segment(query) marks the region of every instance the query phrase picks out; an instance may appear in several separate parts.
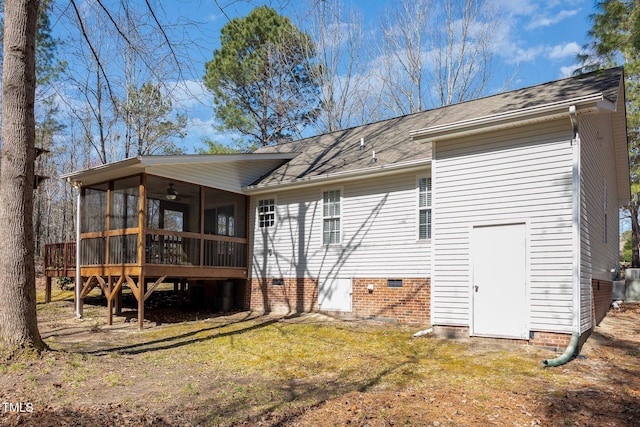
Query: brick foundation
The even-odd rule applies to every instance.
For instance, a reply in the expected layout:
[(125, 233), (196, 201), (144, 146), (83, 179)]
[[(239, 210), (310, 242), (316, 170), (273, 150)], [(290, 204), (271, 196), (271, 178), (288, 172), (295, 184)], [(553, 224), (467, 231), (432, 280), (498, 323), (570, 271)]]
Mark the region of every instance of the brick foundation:
[(602, 320), (606, 315), (613, 301), (613, 282), (593, 279), (592, 282), (592, 294), (593, 298), (592, 303), (592, 311), (594, 322), (594, 326), (599, 325)]
[(531, 334), (532, 338), (528, 339), (528, 344), (538, 347), (550, 348), (558, 350), (564, 350), (568, 345), (571, 338), (571, 334), (556, 333), (550, 332), (543, 332), (533, 331)]
[(381, 279), (353, 278), (352, 283), (352, 304), (353, 316), (361, 318), (368, 318), (391, 319), (400, 323), (429, 325), (430, 321), (430, 295), (431, 287), (429, 278), (412, 279), (402, 279), (402, 287), (388, 287), (387, 279)]
[[(430, 323), (430, 279), (426, 278), (416, 279), (402, 279), (402, 287), (388, 287), (386, 279), (353, 278), (352, 283), (352, 312), (347, 314), (359, 318), (371, 318), (391, 320), (401, 323), (426, 325)], [(258, 279), (254, 278), (248, 281), (249, 285), (245, 297), (244, 305), (252, 310), (263, 312), (297, 313), (318, 311), (318, 279), (274, 278)], [(371, 284), (374, 290), (368, 290)]]
[(299, 313), (317, 311), (318, 307), (318, 283), (316, 279), (303, 279), (289, 278), (279, 279), (275, 278), (261, 279), (249, 279), (249, 285), (246, 294), (245, 306), (251, 310), (263, 312), (290, 313)]
[[(502, 344), (507, 343), (526, 345), (557, 350), (564, 350), (568, 345), (572, 334), (536, 331), (531, 331), (529, 339), (509, 339), (495, 338), (471, 337), (475, 340), (480, 340), (486, 342), (494, 342)], [(469, 338), (469, 327), (461, 327), (436, 325), (432, 327), (434, 335), (440, 338), (454, 339), (465, 338)]]

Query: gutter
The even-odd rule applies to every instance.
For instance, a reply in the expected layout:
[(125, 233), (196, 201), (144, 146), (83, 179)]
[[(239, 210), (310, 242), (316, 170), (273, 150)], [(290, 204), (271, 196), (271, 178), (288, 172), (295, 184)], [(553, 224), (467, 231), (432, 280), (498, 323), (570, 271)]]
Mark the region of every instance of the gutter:
[(573, 163), (572, 168), (572, 210), (573, 258), (573, 270), (572, 274), (573, 286), (573, 312), (573, 326), (574, 332), (580, 334), (580, 287), (581, 257), (580, 250), (581, 212), (581, 171), (580, 138), (577, 117), (577, 113), (575, 105), (569, 106), (569, 112), (572, 129), (572, 139), (571, 139)]
[(252, 195), (258, 194), (295, 187), (300, 188), (321, 184), (329, 181), (335, 183), (358, 179), (364, 177), (371, 177), (396, 173), (409, 172), (413, 170), (422, 170), (427, 166), (431, 165), (431, 158), (398, 163), (382, 164), (374, 167), (370, 167), (347, 171), (333, 173), (329, 173), (303, 178), (296, 179), (284, 182), (278, 182), (267, 184), (260, 184), (247, 186), (242, 188), (243, 194)]
[[(593, 94), (562, 101), (555, 102), (539, 106), (508, 111), (476, 118), (421, 129), (410, 132), (410, 136), (415, 139), (429, 138), (433, 140), (450, 138), (461, 134), (470, 134), (492, 130), (496, 128), (507, 128), (519, 126), (521, 122), (535, 123), (567, 117), (567, 110), (570, 106), (593, 104), (593, 108), (603, 108), (609, 110), (613, 107), (611, 102), (607, 101), (601, 93)], [(586, 112), (581, 109), (581, 113)]]
[(581, 210), (581, 205), (580, 201), (581, 193), (580, 170), (581, 166), (580, 155), (580, 139), (578, 126), (576, 106), (572, 104), (569, 108), (569, 116), (572, 128), (572, 136), (571, 141), (573, 162), (572, 169), (572, 227), (573, 251), (572, 292), (573, 296), (572, 301), (573, 308), (572, 313), (572, 322), (574, 331), (568, 345), (562, 355), (553, 359), (546, 359), (542, 361), (542, 367), (553, 367), (562, 365), (568, 362), (575, 356), (578, 351), (578, 345), (580, 337), (580, 303), (581, 299), (580, 286), (581, 259), (580, 250)]

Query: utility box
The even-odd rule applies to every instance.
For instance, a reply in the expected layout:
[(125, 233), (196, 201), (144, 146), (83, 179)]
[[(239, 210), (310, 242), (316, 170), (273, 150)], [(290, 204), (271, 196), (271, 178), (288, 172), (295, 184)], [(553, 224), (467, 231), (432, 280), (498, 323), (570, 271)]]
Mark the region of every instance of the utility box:
[(626, 297), (625, 294), (625, 281), (623, 280), (613, 281), (612, 300), (615, 301), (624, 301)]
[(629, 302), (633, 302), (640, 301), (640, 269), (636, 268), (629, 268), (625, 270), (625, 301)]

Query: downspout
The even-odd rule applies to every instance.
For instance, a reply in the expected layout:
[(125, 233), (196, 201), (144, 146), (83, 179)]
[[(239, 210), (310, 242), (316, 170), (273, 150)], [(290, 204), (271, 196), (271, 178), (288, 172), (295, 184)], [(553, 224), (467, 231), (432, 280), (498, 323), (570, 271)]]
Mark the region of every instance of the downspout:
[(576, 110), (575, 104), (569, 107), (569, 112), (572, 129), (572, 141), (571, 139), (573, 163), (572, 170), (572, 213), (573, 264), (572, 279), (573, 294), (572, 303), (573, 307), (572, 314), (572, 321), (574, 331), (567, 347), (562, 355), (553, 359), (546, 359), (542, 361), (543, 367), (551, 367), (563, 365), (572, 359), (577, 354), (580, 335), (580, 290), (581, 254), (580, 256), (581, 206), (580, 140)]
[(562, 365), (566, 363), (571, 360), (574, 356), (578, 346), (580, 334), (576, 332), (577, 333), (573, 333), (569, 343), (564, 352), (561, 356), (553, 359), (546, 359), (542, 361), (543, 367), (553, 367)]
[(81, 184), (77, 182), (73, 182), (72, 185), (77, 191), (77, 201), (76, 224), (76, 278), (75, 282), (76, 318), (82, 318), (81, 300), (80, 298), (81, 294), (82, 282), (80, 268), (80, 248), (81, 212)]

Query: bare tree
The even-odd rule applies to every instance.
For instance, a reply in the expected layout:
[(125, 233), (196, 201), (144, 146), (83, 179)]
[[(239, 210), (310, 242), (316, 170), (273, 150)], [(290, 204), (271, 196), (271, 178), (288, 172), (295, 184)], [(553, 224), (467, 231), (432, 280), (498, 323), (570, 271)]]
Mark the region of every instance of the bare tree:
[[(37, 328), (35, 293), (33, 203), (35, 140), (34, 96), (36, 84), (36, 70), (35, 53), (39, 0), (5, 0), (4, 5), (2, 108), (2, 155), (0, 192), (3, 202), (0, 206), (0, 231), (4, 238), (0, 256), (0, 343), (3, 355), (12, 356), (19, 348), (34, 348), (39, 351), (45, 347)], [(93, 149), (102, 163), (116, 158), (109, 153), (118, 144), (108, 144), (118, 139), (108, 137), (102, 107), (114, 108), (117, 94), (111, 85), (118, 79), (106, 72), (106, 64), (118, 56), (100, 56), (89, 33), (86, 20), (95, 5), (103, 25), (93, 25), (93, 29), (111, 27), (117, 36), (109, 41), (123, 40), (125, 44), (132, 44), (129, 35), (103, 1), (82, 3), (82, 11), (75, 0), (71, 0), (60, 9), (57, 23), (66, 12), (72, 15), (86, 44), (88, 55), (93, 61), (93, 66), (86, 67), (90, 73), (82, 78), (76, 78), (74, 82), (90, 81), (91, 102), (86, 96), (85, 109), (75, 109), (78, 105), (70, 101), (68, 103), (76, 118), (84, 119), (88, 117), (98, 122), (98, 127), (82, 126), (82, 132), (88, 140), (98, 135)], [(163, 9), (158, 1), (146, 0), (143, 7), (147, 10), (148, 21), (134, 30), (155, 28), (158, 42), (164, 46), (163, 60), (174, 63), (179, 75), (184, 64), (177, 55), (174, 46), (158, 18), (158, 11)], [(66, 170), (77, 168), (81, 161), (86, 166), (91, 164), (89, 150), (73, 143), (73, 154), (57, 164)], [(159, 69), (158, 58), (143, 55), (145, 68), (155, 75)], [(67, 190), (67, 196), (57, 199), (52, 197), (45, 211), (53, 214), (55, 205), (59, 202), (66, 203), (70, 198)], [(131, 8), (132, 2), (124, 0), (110, 6), (122, 12)], [(57, 209), (63, 223), (67, 224), (68, 209)], [(73, 128), (68, 141), (75, 142), (77, 134)], [(64, 230), (55, 233), (63, 238), (69, 235)], [(92, 110), (86, 104), (99, 100)]]
[(320, 2), (314, 1), (306, 3), (305, 12), (298, 17), (301, 26), (305, 26), (315, 43), (317, 59), (319, 63), (317, 80), (320, 86), (321, 107), (316, 125), (320, 132), (329, 132), (363, 124), (371, 117), (367, 108), (368, 104), (365, 100), (368, 95), (367, 84), (369, 80), (366, 75), (366, 50), (363, 45), (363, 14), (355, 9), (346, 9), (343, 0), (327, 0)]
[(409, 114), (428, 108), (438, 107), (478, 97), (484, 92), (490, 75), (495, 30), (498, 22), (498, 15), (482, 0), (401, 0), (395, 9), (384, 15), (381, 26), (382, 37), (379, 56), (373, 66), (378, 69), (377, 77), (380, 83), (382, 104), (394, 114)]
[(35, 41), (39, 0), (6, 0), (5, 4), (4, 17), (2, 106), (2, 156), (0, 190), (0, 231), (3, 236), (3, 243), (0, 247), (0, 331), (0, 341), (10, 355), (22, 348), (44, 349), (45, 345), (39, 334), (36, 317), (33, 224), (33, 180), (34, 176), (35, 136), (34, 102), (36, 81), (35, 66)]
[(450, 0), (436, 3), (442, 8), (442, 13), (435, 14), (438, 20), (435, 24), (435, 28), (441, 30), (435, 32), (431, 47), (433, 54), (433, 77), (431, 81), (431, 86), (435, 90), (433, 106), (442, 106), (480, 97), (483, 93), (490, 77), (496, 30), (498, 21), (497, 16), (484, 0)]
[(396, 10), (388, 14), (384, 14), (381, 20), (381, 55), (377, 61), (378, 77), (381, 82), (381, 100), (385, 107), (395, 115), (403, 115), (419, 111), (426, 107), (425, 99), (427, 86), (426, 84), (427, 74), (426, 54), (425, 50), (431, 29), (429, 25), (430, 13), (432, 6), (432, 0), (401, 0), (398, 5)]

